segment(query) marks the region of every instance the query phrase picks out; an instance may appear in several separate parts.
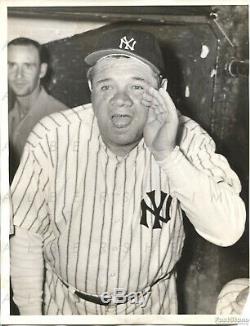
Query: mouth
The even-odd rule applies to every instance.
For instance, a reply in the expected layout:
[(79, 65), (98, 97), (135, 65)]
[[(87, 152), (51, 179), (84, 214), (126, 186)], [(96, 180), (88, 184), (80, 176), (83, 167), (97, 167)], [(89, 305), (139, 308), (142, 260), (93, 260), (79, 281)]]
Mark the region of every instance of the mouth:
[(17, 82), (16, 81), (15, 86), (19, 88), (20, 87), (22, 87), (27, 83), (23, 82)]
[(116, 113), (111, 116), (111, 118), (113, 125), (117, 128), (125, 128), (130, 125), (130, 124), (132, 120), (132, 116), (127, 114), (120, 114)]

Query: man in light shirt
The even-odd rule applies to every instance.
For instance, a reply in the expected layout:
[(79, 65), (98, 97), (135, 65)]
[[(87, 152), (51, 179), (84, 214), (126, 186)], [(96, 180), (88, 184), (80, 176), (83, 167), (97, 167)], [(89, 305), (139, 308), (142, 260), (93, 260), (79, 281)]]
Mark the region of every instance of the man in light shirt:
[(49, 95), (41, 84), (42, 79), (46, 76), (48, 66), (45, 49), (37, 42), (28, 38), (16, 38), (8, 43), (8, 84), (10, 89), (14, 96), (14, 104), (9, 113), (9, 130), (10, 152), (10, 162), (11, 180), (18, 166), (23, 150), (25, 144), (29, 134), (40, 119), (52, 113), (67, 109), (66, 105)]

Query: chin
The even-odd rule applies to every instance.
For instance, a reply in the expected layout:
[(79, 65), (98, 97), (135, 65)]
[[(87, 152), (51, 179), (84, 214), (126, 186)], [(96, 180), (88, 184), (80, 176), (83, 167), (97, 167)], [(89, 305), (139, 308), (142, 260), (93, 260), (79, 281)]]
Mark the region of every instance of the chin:
[(140, 143), (138, 142), (142, 139), (142, 135), (141, 137), (136, 136), (132, 136), (130, 132), (129, 134), (125, 134), (115, 135), (111, 138), (110, 138), (113, 143), (117, 145), (125, 146), (129, 146), (130, 145)]
[(24, 97), (28, 95), (27, 93), (15, 92), (15, 95), (19, 97)]
[(21, 97), (29, 95), (29, 90), (28, 92), (25, 88), (25, 90), (15, 89), (13, 87), (13, 91), (15, 95)]

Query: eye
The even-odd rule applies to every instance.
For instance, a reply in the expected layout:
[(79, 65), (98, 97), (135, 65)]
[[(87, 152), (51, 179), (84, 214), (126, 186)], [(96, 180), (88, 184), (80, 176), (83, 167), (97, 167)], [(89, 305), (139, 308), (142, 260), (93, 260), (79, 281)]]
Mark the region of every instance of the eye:
[(13, 69), (15, 67), (15, 63), (11, 62), (8, 62), (8, 67), (9, 69)]
[(102, 85), (101, 88), (102, 91), (106, 91), (112, 89), (111, 85)]
[(24, 68), (28, 70), (32, 68), (33, 65), (30, 63), (25, 63), (24, 66)]
[(145, 88), (143, 86), (139, 85), (132, 85), (132, 89), (135, 90), (142, 90)]

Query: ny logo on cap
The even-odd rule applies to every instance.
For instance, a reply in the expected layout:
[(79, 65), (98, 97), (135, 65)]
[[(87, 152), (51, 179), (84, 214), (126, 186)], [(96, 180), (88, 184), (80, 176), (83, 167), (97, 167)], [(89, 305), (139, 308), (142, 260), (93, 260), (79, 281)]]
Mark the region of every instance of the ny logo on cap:
[(132, 38), (129, 40), (128, 41), (126, 36), (125, 36), (121, 38), (119, 48), (122, 49), (123, 47), (124, 46), (125, 46), (124, 49), (134, 51), (134, 47), (136, 43), (137, 42), (133, 39), (135, 38)]

